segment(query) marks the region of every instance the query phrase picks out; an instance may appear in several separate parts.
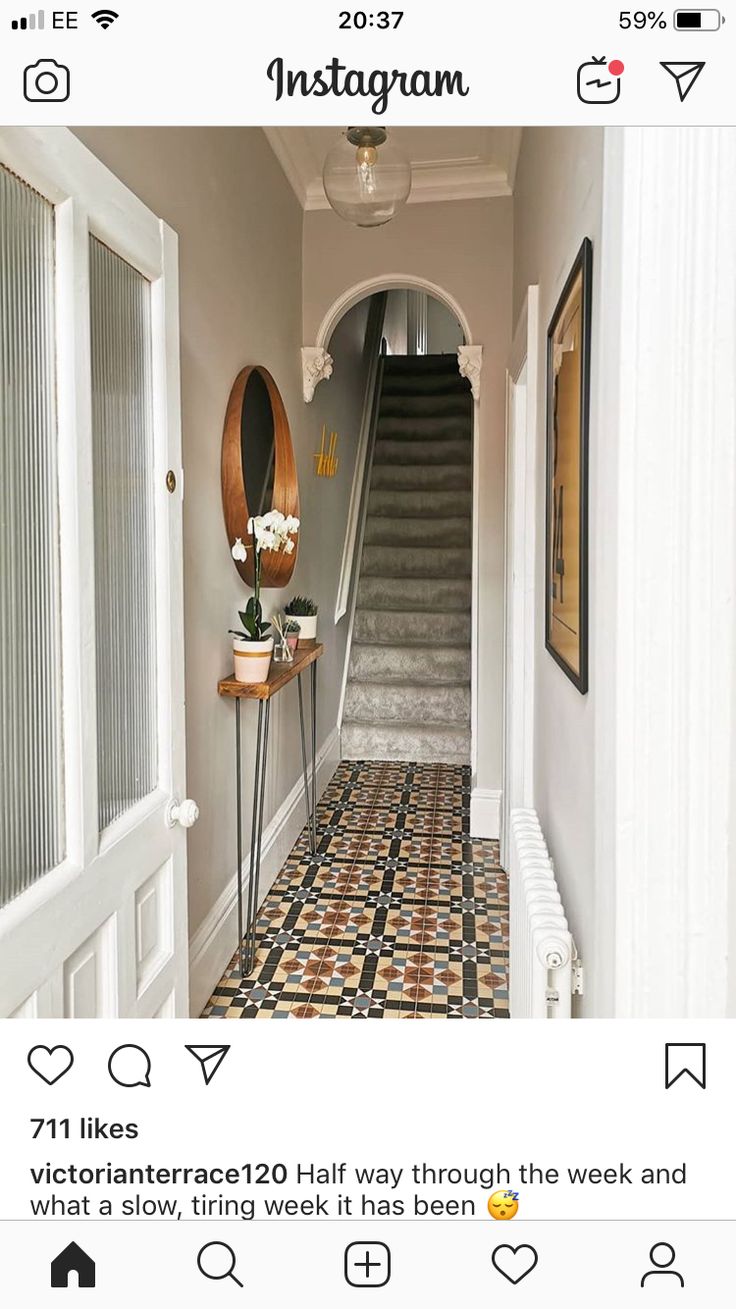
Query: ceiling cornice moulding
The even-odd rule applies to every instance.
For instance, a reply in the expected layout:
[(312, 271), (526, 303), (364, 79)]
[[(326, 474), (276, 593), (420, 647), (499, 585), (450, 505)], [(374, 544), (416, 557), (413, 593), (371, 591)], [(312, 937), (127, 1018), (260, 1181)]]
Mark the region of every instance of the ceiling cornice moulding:
[[(429, 163), (413, 163), (412, 188), (408, 204), (429, 203), (512, 196), (521, 130), (513, 141), (507, 168), (500, 168), (482, 160), (440, 161)], [(302, 208), (306, 211), (328, 210), (329, 206), (319, 174), (313, 173), (310, 180), (305, 180), (305, 162), (312, 153), (305, 132), (301, 149), (294, 134), (301, 129), (270, 127), (263, 129)]]

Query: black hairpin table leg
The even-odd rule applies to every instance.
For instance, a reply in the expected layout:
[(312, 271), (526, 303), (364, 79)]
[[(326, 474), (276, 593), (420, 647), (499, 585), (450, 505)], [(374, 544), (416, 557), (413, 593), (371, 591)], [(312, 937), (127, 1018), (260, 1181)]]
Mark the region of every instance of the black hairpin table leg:
[(316, 855), (317, 849), (317, 793), (316, 760), (317, 710), (317, 664), (316, 659), (311, 665), (311, 706), (312, 720), (311, 724), (312, 734), (312, 824), (312, 849)]
[[(241, 933), (240, 958), (242, 977), (248, 976), (254, 969), (256, 958), (256, 927), (261, 860), (261, 853), (265, 798), (265, 788), (270, 718), (270, 700), (260, 700), (258, 710), (258, 726), (255, 764), (250, 866), (247, 896), (247, 911), (244, 932), (242, 922), (242, 873), (239, 879), (239, 929)], [(239, 853), (242, 852), (242, 835), (239, 839)]]
[(303, 781), (309, 846), (311, 854), (316, 854), (316, 843), (313, 830), (308, 771), (304, 709), (301, 672), (297, 678), (302, 759), (303, 771)]
[(243, 858), (242, 845), (242, 781), (241, 774), (242, 766), (241, 743), (241, 704), (238, 697), (235, 701), (236, 755), (236, 800), (237, 880), (238, 948), (241, 978), (243, 974), (243, 938), (244, 934), (243, 913), (243, 896), (242, 873)]

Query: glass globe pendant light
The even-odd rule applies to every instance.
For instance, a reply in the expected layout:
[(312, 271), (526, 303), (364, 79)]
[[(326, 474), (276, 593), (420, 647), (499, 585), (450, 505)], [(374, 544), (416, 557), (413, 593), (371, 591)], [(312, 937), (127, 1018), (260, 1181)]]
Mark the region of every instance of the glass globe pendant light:
[(350, 127), (326, 156), (323, 169), (324, 189), (330, 205), (340, 217), (360, 227), (375, 227), (389, 222), (407, 201), (411, 188), (411, 164), (403, 151), (389, 141), (386, 129), (379, 127)]

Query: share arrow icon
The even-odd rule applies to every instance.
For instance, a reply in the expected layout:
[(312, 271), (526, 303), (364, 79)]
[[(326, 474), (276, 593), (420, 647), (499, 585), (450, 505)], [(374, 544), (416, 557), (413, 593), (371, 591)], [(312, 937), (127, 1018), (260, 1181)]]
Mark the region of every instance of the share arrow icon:
[(210, 1083), (222, 1063), (230, 1048), (230, 1045), (187, 1045), (185, 1048), (199, 1061), (206, 1086)]
[(705, 61), (690, 61), (689, 63), (683, 62), (661, 62), (661, 66), (675, 79), (679, 97), (681, 103), (685, 100), (705, 66)]

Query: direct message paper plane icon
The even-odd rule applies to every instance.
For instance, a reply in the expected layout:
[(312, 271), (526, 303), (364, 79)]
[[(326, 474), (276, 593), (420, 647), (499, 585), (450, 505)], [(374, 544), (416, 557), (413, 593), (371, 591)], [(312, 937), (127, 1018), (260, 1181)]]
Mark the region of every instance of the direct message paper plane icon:
[(674, 78), (677, 88), (680, 101), (684, 101), (691, 90), (697, 79), (705, 66), (705, 61), (691, 61), (687, 62), (661, 62), (661, 66)]
[(230, 1048), (230, 1045), (189, 1045), (185, 1047), (195, 1058), (200, 1064), (205, 1084), (209, 1084), (222, 1063)]

